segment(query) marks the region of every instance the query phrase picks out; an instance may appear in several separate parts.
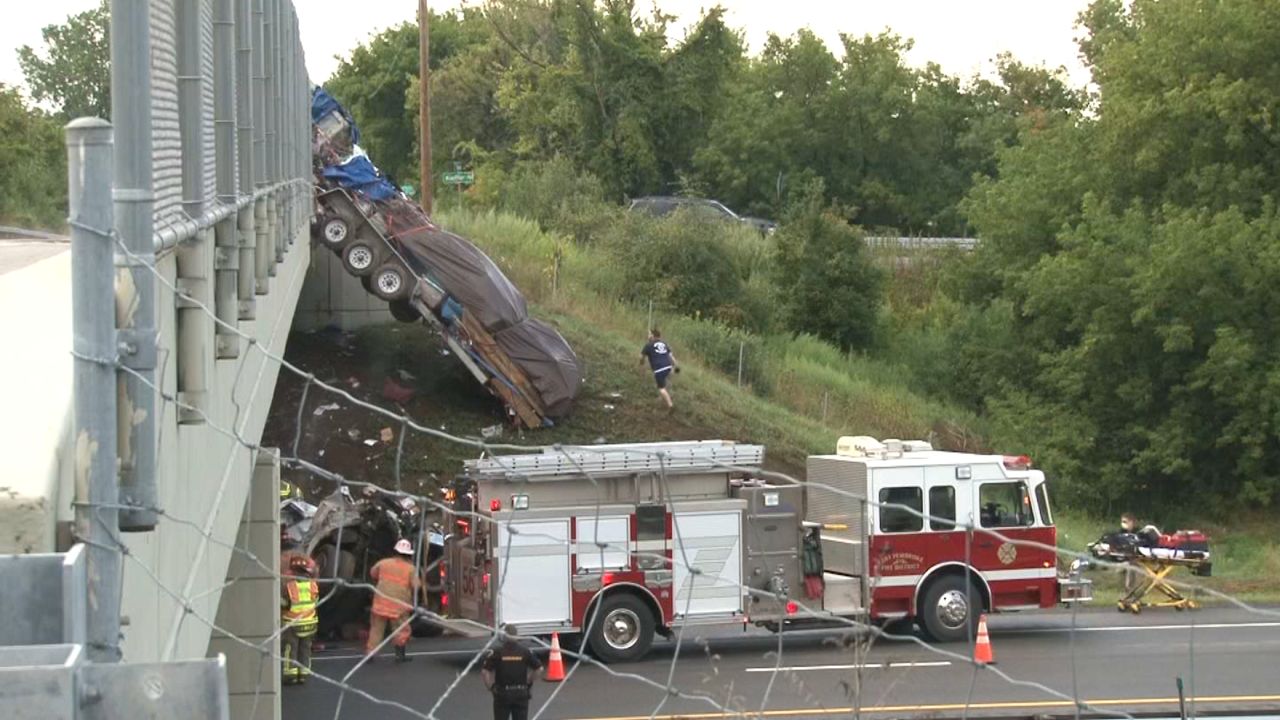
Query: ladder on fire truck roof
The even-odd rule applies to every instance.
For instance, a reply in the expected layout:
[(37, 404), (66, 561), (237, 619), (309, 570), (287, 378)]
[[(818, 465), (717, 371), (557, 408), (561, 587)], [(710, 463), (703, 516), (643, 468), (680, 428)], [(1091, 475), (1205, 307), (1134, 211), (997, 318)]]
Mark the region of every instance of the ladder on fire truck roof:
[(703, 441), (601, 445), (588, 447), (568, 446), (558, 449), (549, 447), (540, 453), (497, 456), (465, 461), (466, 471), (473, 479), (547, 481), (575, 479), (588, 475), (610, 476), (647, 472), (656, 473), (664, 470), (670, 474), (723, 471), (738, 468), (754, 470), (763, 466), (764, 446), (715, 440)]

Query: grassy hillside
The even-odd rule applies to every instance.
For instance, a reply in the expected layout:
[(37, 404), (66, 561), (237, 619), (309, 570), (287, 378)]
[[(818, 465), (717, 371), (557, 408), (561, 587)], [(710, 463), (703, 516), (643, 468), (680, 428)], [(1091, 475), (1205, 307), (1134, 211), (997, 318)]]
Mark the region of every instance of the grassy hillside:
[[(982, 449), (982, 421), (973, 414), (914, 392), (901, 369), (857, 355), (843, 353), (829, 344), (808, 336), (760, 335), (729, 328), (712, 321), (673, 314), (656, 307), (653, 318), (679, 358), (733, 381), (715, 390), (736, 389), (740, 351), (743, 362), (743, 388), (812, 422), (801, 425), (826, 437), (819, 446), (830, 447), (839, 434), (862, 434), (883, 437), (929, 439), (949, 448)], [(635, 362), (645, 337), (649, 308), (624, 303), (612, 292), (619, 282), (610, 254), (592, 246), (569, 242), (539, 230), (534, 223), (510, 215), (486, 212), (457, 211), (439, 216), (445, 226), (482, 246), (544, 314), (581, 321), (627, 346), (628, 362)]]

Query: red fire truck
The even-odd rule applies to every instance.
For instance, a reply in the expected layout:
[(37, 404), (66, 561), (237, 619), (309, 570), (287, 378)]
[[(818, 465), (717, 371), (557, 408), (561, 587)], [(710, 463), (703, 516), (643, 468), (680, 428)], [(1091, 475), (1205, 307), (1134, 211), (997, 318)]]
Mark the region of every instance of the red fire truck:
[[(451, 611), (455, 617), (485, 625), (511, 623), (523, 634), (581, 634), (593, 653), (604, 662), (635, 660), (648, 650), (656, 634), (669, 635), (680, 626), (721, 623), (752, 624), (779, 631), (857, 622), (914, 619), (934, 640), (953, 641), (972, 636), (979, 612), (1042, 608), (1090, 599), (1090, 583), (1078, 576), (1060, 576), (1053, 547), (1056, 539), (1044, 477), (1026, 458), (936, 451), (926, 443), (841, 437), (835, 454), (809, 457), (803, 484), (766, 482), (763, 478), (764, 447), (720, 441), (595, 446), (471, 460), (453, 488), (453, 536), (448, 550)], [(1048, 547), (1016, 544), (1021, 539)]]

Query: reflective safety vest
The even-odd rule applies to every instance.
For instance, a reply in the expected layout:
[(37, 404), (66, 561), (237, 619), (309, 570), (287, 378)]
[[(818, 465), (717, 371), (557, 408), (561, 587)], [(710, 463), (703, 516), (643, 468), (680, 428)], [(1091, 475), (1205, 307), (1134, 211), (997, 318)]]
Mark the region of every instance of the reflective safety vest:
[(309, 580), (287, 580), (286, 583), (289, 605), (282, 613), (283, 622), (290, 623), (295, 633), (299, 636), (308, 636), (315, 633), (318, 625), (318, 616), (316, 610), (316, 604), (319, 593), (317, 581)]
[(370, 572), (370, 576), (376, 583), (377, 592), (373, 601), (372, 612), (376, 615), (387, 618), (397, 618), (412, 609), (414, 596), (418, 583), (414, 577), (414, 566), (408, 561), (395, 556), (378, 561)]

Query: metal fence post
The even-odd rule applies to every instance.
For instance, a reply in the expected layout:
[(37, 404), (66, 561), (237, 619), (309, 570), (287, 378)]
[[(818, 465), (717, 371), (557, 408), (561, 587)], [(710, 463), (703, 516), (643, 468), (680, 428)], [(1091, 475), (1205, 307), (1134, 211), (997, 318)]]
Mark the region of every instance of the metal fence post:
[[(268, 116), (266, 84), (266, 44), (264, 0), (252, 0), (252, 20), (253, 119), (254, 133), (253, 160), (254, 165), (255, 193), (263, 191), (268, 187), (267, 160), (268, 145), (267, 138)], [(256, 197), (254, 205), (255, 257), (255, 291), (257, 295), (267, 295), (270, 287), (269, 272), (274, 251), (272, 246), (267, 207), (269, 200), (264, 194)]]
[[(235, 93), (236, 53), (234, 0), (215, 0), (213, 23), (214, 42), (215, 144), (216, 191), (218, 203), (235, 206), (238, 200), (236, 182), (236, 100)], [(217, 358), (234, 358), (239, 356), (240, 341), (234, 330), (238, 322), (238, 273), (240, 256), (237, 244), (237, 216), (233, 214), (215, 226), (214, 289), (216, 315), (220, 321), (215, 331)]]
[[(177, 287), (182, 292), (176, 299), (176, 323), (177, 339), (175, 351), (177, 388), (181, 403), (177, 412), (180, 424), (199, 424), (205, 421), (208, 404), (207, 319), (197, 303), (208, 304), (209, 269), (212, 265), (207, 254), (213, 243), (204, 230), (199, 228), (192, 237), (179, 245), (176, 252)], [(204, 110), (203, 103), (206, 78), (203, 63), (202, 32), (202, 0), (176, 0), (175, 5), (178, 59), (178, 114), (181, 149), (181, 171), (183, 194), (183, 208), (189, 218), (197, 221), (207, 209)]]
[(110, 12), (112, 115), (116, 127), (114, 160), (116, 232), (136, 260), (117, 256), (117, 268), (126, 287), (121, 296), (119, 326), (124, 362), (140, 375), (123, 378), (126, 402), (117, 408), (119, 453), (121, 466), (120, 503), (138, 507), (119, 513), (122, 531), (151, 531), (156, 526), (156, 421), (155, 384), (156, 314), (155, 281), (150, 268), (155, 263), (151, 90), (150, 2), (146, 0), (112, 0)]
[[(253, 197), (256, 187), (254, 89), (255, 85), (253, 16), (251, 0), (235, 0), (236, 70), (235, 88), (236, 94), (238, 172), (238, 191), (241, 196)], [(251, 199), (248, 205), (240, 210), (237, 219), (237, 237), (239, 252), (239, 270), (237, 294), (239, 302), (239, 319), (252, 320), (256, 315), (256, 237), (254, 203)]]
[(742, 387), (743, 381), (743, 371), (745, 347), (745, 341), (740, 341), (737, 375), (737, 383), (738, 387)]
[(121, 594), (121, 553), (117, 550), (118, 512), (118, 482), (116, 466), (116, 370), (113, 363), (116, 354), (113, 223), (112, 176), (112, 124), (97, 118), (81, 118), (66, 126), (72, 255), (75, 445), (75, 524), (77, 537), (87, 542), (88, 590), (87, 634), (90, 660), (107, 662), (120, 660), (119, 625)]

